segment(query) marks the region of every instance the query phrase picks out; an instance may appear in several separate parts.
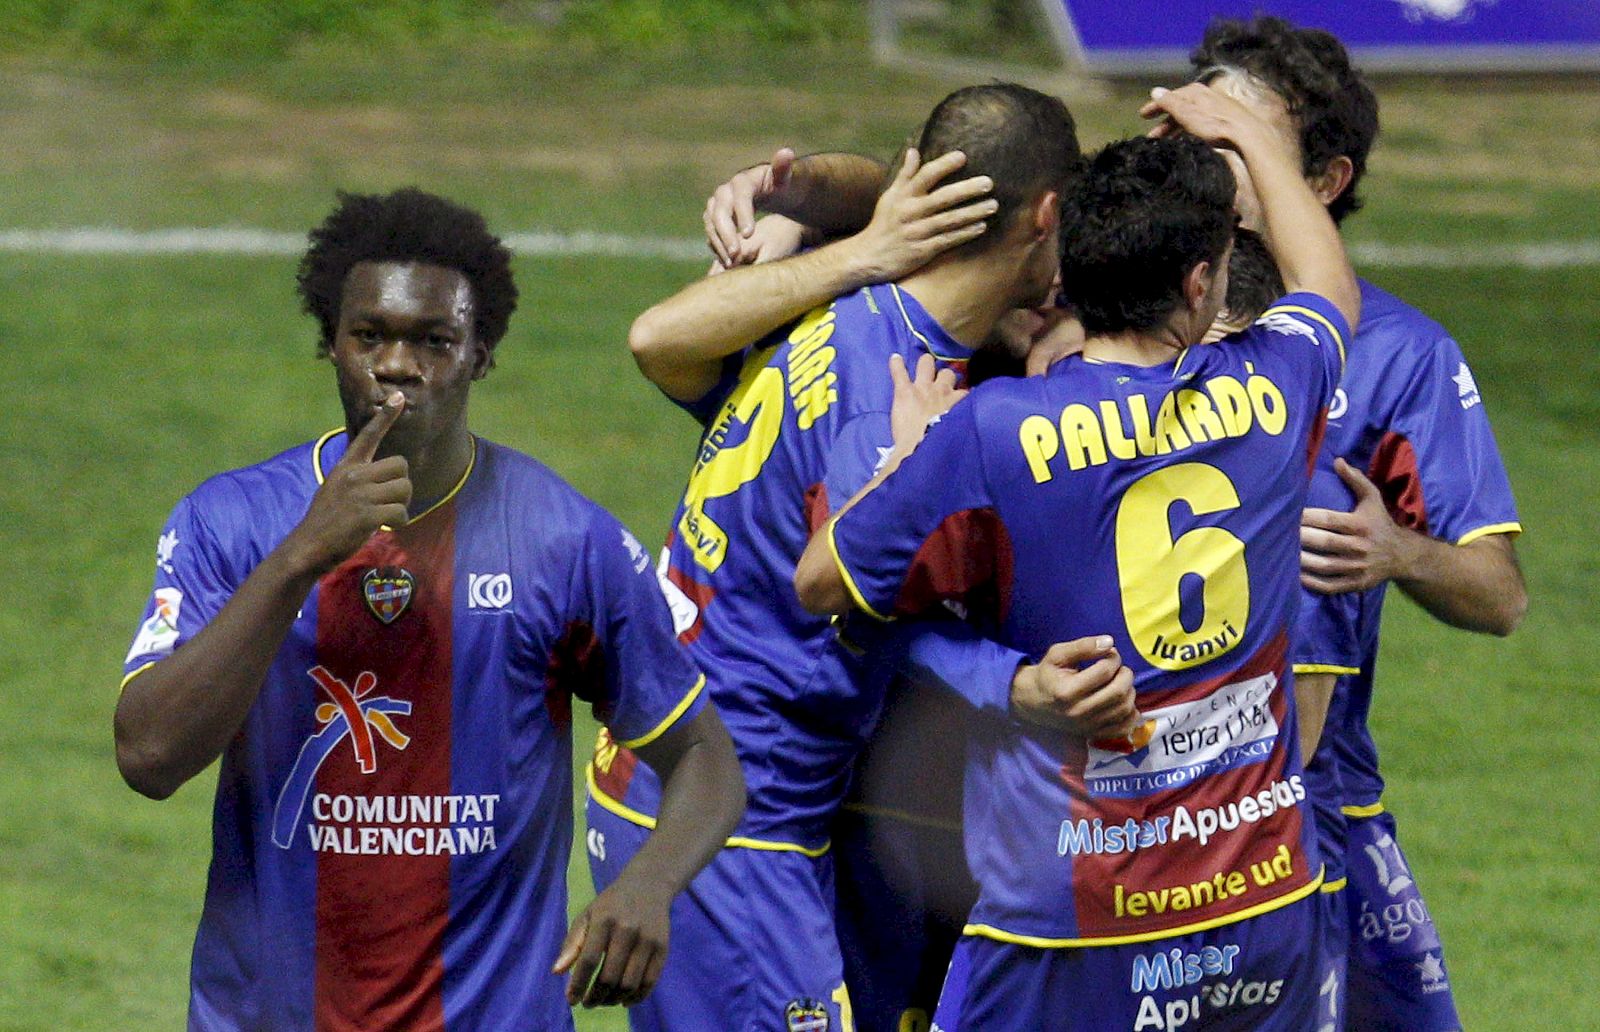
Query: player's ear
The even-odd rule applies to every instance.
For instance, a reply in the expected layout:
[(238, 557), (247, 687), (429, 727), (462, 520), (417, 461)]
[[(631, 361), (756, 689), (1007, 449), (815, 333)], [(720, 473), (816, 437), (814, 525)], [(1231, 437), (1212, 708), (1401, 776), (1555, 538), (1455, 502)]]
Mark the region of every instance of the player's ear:
[(1348, 189), (1354, 177), (1354, 167), (1350, 157), (1343, 155), (1339, 155), (1330, 160), (1322, 171), (1311, 177), (1309, 181), (1314, 193), (1325, 206), (1330, 204)]
[(473, 381), (482, 380), (493, 365), (493, 354), (491, 348), (479, 340), (475, 334), (471, 342), (473, 367), (472, 372)]
[(1189, 312), (1198, 312), (1204, 309), (1209, 294), (1214, 284), (1213, 267), (1210, 261), (1202, 261), (1191, 267), (1185, 275), (1182, 286), (1183, 296), (1186, 308)]
[(1043, 240), (1058, 229), (1060, 221), (1060, 199), (1057, 191), (1046, 191), (1034, 205), (1033, 229), (1036, 240)]

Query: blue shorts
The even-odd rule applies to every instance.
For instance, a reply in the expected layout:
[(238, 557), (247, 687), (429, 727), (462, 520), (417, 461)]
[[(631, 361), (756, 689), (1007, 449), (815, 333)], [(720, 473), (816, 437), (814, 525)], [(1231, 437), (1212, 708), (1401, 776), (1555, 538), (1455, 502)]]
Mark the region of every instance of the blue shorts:
[(834, 844), (838, 898), (836, 917), (846, 981), (854, 1007), (857, 1032), (926, 1032), (951, 958), (978, 890), (967, 872), (960, 828), (944, 828), (845, 810), (836, 824)]
[(1322, 923), (1327, 907), (1316, 894), (1266, 914), (1206, 931), (1135, 944), (1069, 948), (1035, 948), (968, 935), (957, 947), (934, 1020), (934, 1032), (1308, 1032), (1319, 1028)]
[(1347, 1028), (1353, 1032), (1456, 1032), (1461, 1028), (1437, 930), (1395, 836), (1395, 822), (1391, 814), (1382, 811), (1374, 816), (1349, 819), (1347, 863), (1348, 881), (1345, 893), (1349, 918), (1348, 995)]
[[(682, 1032), (696, 1029), (723, 1032), (850, 1032), (852, 1016), (833, 924), (832, 863), (828, 856), (813, 858), (798, 852), (729, 848), (722, 850), (672, 904), (668, 955), (660, 982), (650, 996), (628, 1010), (632, 1032)], [(588, 800), (588, 856), (597, 893), (610, 885), (647, 839), (649, 831)]]

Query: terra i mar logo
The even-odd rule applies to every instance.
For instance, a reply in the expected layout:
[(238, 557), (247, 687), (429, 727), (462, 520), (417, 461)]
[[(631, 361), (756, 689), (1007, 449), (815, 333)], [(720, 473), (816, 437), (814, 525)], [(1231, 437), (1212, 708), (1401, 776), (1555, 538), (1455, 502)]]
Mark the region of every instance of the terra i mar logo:
[(1493, 6), (1496, 0), (1397, 0), (1407, 20), (1414, 23), (1421, 23), (1425, 21), (1454, 22), (1461, 23), (1471, 21), (1477, 10)]

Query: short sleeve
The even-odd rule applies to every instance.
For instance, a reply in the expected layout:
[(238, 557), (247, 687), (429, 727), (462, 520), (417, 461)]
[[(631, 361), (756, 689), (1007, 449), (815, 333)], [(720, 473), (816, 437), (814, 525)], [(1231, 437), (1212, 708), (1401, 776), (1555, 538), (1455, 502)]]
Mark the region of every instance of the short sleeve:
[(223, 572), (228, 566), (216, 539), (205, 522), (193, 495), (180, 502), (167, 520), (156, 543), (154, 587), (138, 629), (124, 662), (124, 685), (137, 674), (165, 658), (205, 627), (218, 613), (237, 587)]
[(825, 527), (825, 533), (842, 577), (856, 606), (881, 619), (926, 613), (945, 600), (966, 601), (986, 589), (997, 589), (1001, 568), (1010, 569), (1004, 532), (984, 478), (972, 398), (962, 401), (932, 425), (923, 441), (885, 481)]
[(676, 640), (671, 613), (659, 587), (648, 553), (630, 532), (609, 515), (600, 513), (593, 523), (586, 547), (583, 573), (594, 638), (592, 648), (600, 662), (590, 665), (590, 692), (580, 693), (594, 705), (596, 716), (610, 727), (613, 738), (626, 747), (636, 748), (650, 743), (681, 721), (691, 720), (705, 705), (705, 679)]
[(1351, 336), (1348, 324), (1340, 310), (1326, 299), (1314, 293), (1298, 292), (1281, 298), (1267, 309), (1247, 331), (1248, 336), (1286, 356), (1298, 367), (1303, 363), (1317, 389), (1315, 395), (1323, 406), (1330, 401), (1343, 373), (1347, 343)]
[[(1295, 673), (1329, 673), (1343, 675), (1360, 673), (1362, 661), (1362, 650), (1359, 638), (1359, 622), (1363, 592), (1328, 595), (1302, 589), (1300, 609), (1297, 619), (1292, 661)], [(1355, 505), (1354, 497), (1329, 464), (1330, 455), (1324, 450), (1312, 475), (1307, 502), (1307, 506), (1349, 512)]]
[(1417, 369), (1389, 420), (1390, 433), (1378, 444), (1369, 473), (1394, 509), (1400, 499), (1409, 499), (1414, 508), (1410, 515), (1417, 529), (1448, 542), (1462, 545), (1492, 533), (1519, 533), (1521, 528), (1508, 477), (1474, 377), (1456, 341), (1446, 337), (1435, 343)]

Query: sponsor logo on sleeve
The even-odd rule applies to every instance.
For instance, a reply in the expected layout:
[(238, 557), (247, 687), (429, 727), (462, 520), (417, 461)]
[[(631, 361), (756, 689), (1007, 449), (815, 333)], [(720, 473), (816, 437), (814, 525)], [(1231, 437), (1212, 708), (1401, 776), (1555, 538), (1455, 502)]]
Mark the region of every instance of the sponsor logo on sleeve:
[(165, 586), (154, 591), (154, 609), (150, 616), (142, 625), (125, 659), (125, 664), (141, 657), (165, 657), (175, 649), (179, 636), (178, 623), (183, 597), (182, 590)]
[(1469, 410), (1481, 403), (1481, 396), (1472, 374), (1468, 366), (1462, 361), (1458, 371), (1452, 378), (1457, 387), (1460, 404), (1464, 410)]
[(1223, 687), (1202, 699), (1146, 712), (1147, 722), (1139, 737), (1144, 744), (1090, 742), (1084, 770), (1085, 785), (1092, 796), (1130, 798), (1175, 788), (1209, 775), (1266, 760), (1276, 745), (1279, 728), (1269, 706), (1278, 682), (1275, 674), (1270, 673)]
[(175, 570), (172, 562), (176, 549), (180, 542), (178, 535), (174, 529), (168, 528), (158, 539), (156, 554), (156, 567), (169, 575), (175, 575)]
[(1314, 328), (1303, 320), (1287, 312), (1281, 311), (1269, 311), (1257, 320), (1256, 324), (1267, 330), (1283, 335), (1304, 337), (1320, 347), (1320, 341)]
[(637, 538), (624, 527), (621, 532), (623, 543), (629, 554), (635, 573), (642, 573), (650, 564), (649, 555)]

